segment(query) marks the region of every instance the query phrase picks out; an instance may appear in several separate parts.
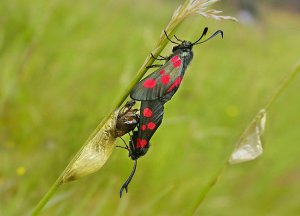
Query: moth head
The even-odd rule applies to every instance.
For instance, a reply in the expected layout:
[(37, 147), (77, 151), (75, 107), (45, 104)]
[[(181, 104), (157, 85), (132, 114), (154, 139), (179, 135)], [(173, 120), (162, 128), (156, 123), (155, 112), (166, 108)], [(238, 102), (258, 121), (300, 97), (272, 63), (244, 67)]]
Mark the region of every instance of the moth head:
[(179, 42), (173, 41), (171, 40), (165, 30), (164, 32), (168, 40), (172, 43), (177, 44), (177, 46), (173, 47), (173, 49), (172, 51), (174, 52), (178, 50), (182, 50), (186, 51), (191, 50), (194, 45), (200, 44), (205, 42), (211, 39), (219, 34), (221, 34), (221, 35), (223, 39), (223, 31), (221, 30), (216, 31), (215, 33), (208, 38), (202, 41), (201, 40), (206, 34), (209, 28), (205, 27), (202, 33), (202, 34), (199, 39), (198, 39), (194, 42), (193, 43), (189, 41), (182, 40), (175, 36), (174, 34), (175, 39)]
[(182, 43), (178, 45), (173, 47), (172, 51), (174, 52), (178, 50), (180, 50), (187, 51), (192, 49), (193, 45), (193, 43), (189, 41), (182, 41)]

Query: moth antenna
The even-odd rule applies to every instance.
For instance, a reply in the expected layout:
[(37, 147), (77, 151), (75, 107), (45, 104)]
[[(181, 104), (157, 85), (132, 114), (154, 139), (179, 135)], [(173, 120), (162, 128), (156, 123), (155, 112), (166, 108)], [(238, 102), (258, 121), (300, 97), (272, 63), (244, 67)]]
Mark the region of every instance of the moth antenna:
[(196, 43), (195, 43), (192, 45), (199, 44), (206, 42), (219, 34), (221, 34), (222, 39), (223, 37), (223, 31), (221, 30), (219, 30), (217, 31), (207, 39), (203, 41)]
[(181, 42), (184, 42), (175, 35), (174, 36), (176, 39), (177, 40)]
[(128, 191), (128, 186), (132, 179), (135, 173), (137, 165), (137, 160), (135, 160), (133, 168), (129, 176), (125, 182), (122, 186), (120, 190), (120, 197), (121, 199), (122, 195), (124, 188), (127, 194)]
[(206, 34), (208, 30), (208, 27), (205, 27), (201, 36), (198, 40), (193, 43), (193, 45), (197, 44), (197, 42), (199, 42)]
[(179, 46), (179, 43), (172, 41), (167, 34), (165, 30), (164, 29), (164, 34), (165, 34), (167, 39), (171, 42), (175, 44), (178, 44)]

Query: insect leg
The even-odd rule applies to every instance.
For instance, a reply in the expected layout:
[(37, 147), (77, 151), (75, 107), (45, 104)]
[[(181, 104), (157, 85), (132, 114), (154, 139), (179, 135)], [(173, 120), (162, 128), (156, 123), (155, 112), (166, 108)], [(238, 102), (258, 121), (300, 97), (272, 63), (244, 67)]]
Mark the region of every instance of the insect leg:
[(179, 43), (172, 41), (169, 37), (165, 30), (164, 29), (164, 33), (166, 37), (170, 42), (174, 44), (178, 44), (179, 46)]
[(181, 42), (184, 42), (175, 35), (174, 36), (176, 39), (177, 40)]
[[(151, 53), (152, 58), (154, 58), (156, 60), (168, 60), (168, 57), (165, 57), (160, 55), (157, 57), (156, 57)], [(161, 58), (158, 58), (159, 57)]]
[(164, 65), (162, 64), (155, 64), (153, 65), (147, 66), (147, 69), (151, 68), (160, 67)]
[(118, 137), (121, 138), (124, 143), (126, 147), (117, 145), (116, 147), (122, 148), (128, 150), (129, 152), (129, 148), (125, 141), (122, 137)]

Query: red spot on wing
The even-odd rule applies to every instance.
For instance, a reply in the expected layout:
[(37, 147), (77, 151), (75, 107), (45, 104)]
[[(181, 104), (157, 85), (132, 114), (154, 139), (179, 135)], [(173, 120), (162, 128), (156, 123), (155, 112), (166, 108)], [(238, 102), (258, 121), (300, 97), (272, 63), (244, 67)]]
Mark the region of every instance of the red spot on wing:
[(175, 68), (180, 67), (181, 63), (181, 60), (176, 61), (178, 62), (173, 63), (173, 65)]
[(162, 75), (166, 72), (165, 71), (164, 69), (160, 71), (159, 74)]
[(167, 85), (169, 83), (170, 79), (170, 75), (166, 74), (167, 75), (163, 75), (160, 80), (162, 84)]
[(152, 110), (150, 108), (146, 108), (143, 110), (143, 114), (144, 116), (149, 118), (152, 117)]
[(180, 58), (176, 55), (177, 56), (172, 57), (170, 61), (173, 63), (177, 62), (179, 59)]
[(136, 147), (139, 148), (144, 148), (147, 144), (147, 140), (143, 139), (141, 139), (137, 138), (137, 142)]
[(168, 92), (172, 91), (174, 88), (179, 86), (181, 82), (181, 77), (179, 76), (170, 87), (167, 91)]
[(175, 57), (172, 57), (171, 61), (173, 64), (173, 65), (175, 68), (180, 67), (181, 63), (182, 63), (181, 58), (180, 60), (178, 56), (173, 56)]
[(151, 78), (150, 78), (146, 80), (145, 81), (143, 84), (144, 87), (147, 88), (154, 88), (156, 84), (156, 80)]
[(142, 125), (141, 128), (142, 131), (145, 131), (147, 127), (146, 125)]
[(155, 129), (156, 125), (155, 123), (151, 122), (150, 121), (147, 125), (148, 129), (152, 130)]

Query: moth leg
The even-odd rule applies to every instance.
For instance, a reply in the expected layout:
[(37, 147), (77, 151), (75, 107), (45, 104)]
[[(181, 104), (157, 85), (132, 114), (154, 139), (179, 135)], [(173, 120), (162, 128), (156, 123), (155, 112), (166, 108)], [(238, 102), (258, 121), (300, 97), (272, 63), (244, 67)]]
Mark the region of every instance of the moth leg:
[(184, 42), (175, 35), (174, 36), (176, 39), (177, 40), (180, 42)]
[[(156, 57), (151, 53), (152, 58), (154, 58), (156, 60), (168, 60), (168, 57), (165, 57), (160, 55), (157, 57)], [(159, 58), (158, 59), (158, 57), (159, 57)]]
[(125, 146), (126, 147), (117, 145), (116, 147), (126, 149), (128, 152), (129, 150), (129, 148), (125, 141), (122, 137), (118, 137), (121, 138), (125, 145)]
[(156, 64), (152, 65), (145, 67), (148, 69), (152, 68), (159, 67), (163, 66), (163, 64)]

